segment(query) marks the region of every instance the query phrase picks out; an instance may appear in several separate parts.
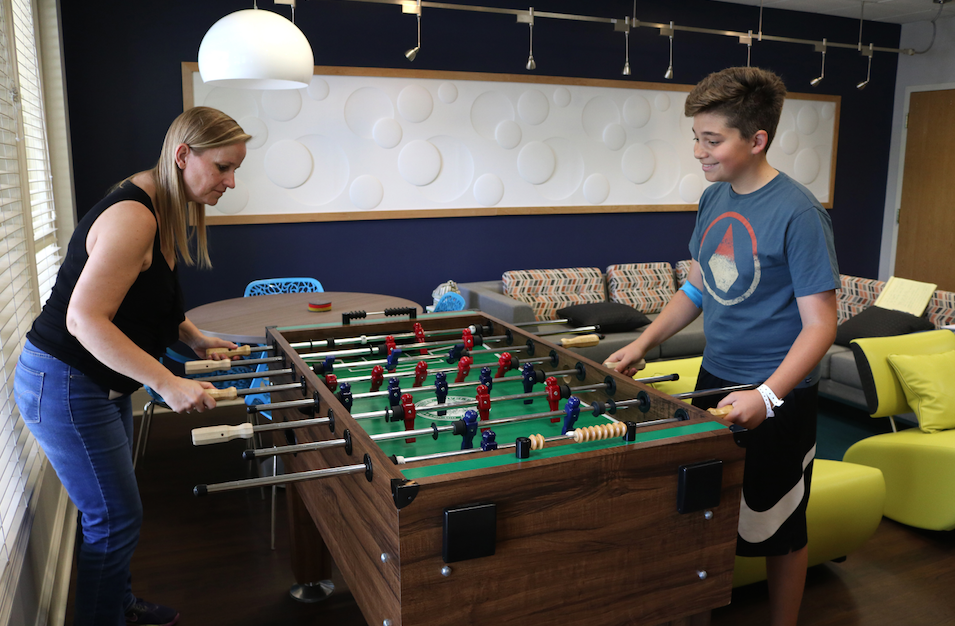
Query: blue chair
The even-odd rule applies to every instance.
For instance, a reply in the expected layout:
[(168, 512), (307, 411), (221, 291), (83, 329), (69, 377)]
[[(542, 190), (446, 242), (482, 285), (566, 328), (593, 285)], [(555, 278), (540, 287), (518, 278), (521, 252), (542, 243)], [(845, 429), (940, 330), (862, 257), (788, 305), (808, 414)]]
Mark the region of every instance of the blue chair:
[(263, 295), (286, 293), (324, 292), (322, 284), (318, 280), (311, 278), (298, 277), (294, 278), (261, 279), (250, 282), (245, 289), (244, 297)]

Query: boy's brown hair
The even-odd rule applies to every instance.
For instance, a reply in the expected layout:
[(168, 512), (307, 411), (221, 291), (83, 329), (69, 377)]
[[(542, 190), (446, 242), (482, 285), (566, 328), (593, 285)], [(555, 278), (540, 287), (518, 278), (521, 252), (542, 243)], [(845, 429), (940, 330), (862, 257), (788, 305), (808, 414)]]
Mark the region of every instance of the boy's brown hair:
[(765, 130), (768, 135), (767, 150), (774, 138), (787, 92), (784, 82), (774, 73), (754, 67), (731, 67), (709, 75), (697, 84), (687, 97), (684, 112), (688, 118), (701, 113), (721, 114), (726, 120), (727, 126), (737, 129), (744, 138), (751, 138), (760, 130)]

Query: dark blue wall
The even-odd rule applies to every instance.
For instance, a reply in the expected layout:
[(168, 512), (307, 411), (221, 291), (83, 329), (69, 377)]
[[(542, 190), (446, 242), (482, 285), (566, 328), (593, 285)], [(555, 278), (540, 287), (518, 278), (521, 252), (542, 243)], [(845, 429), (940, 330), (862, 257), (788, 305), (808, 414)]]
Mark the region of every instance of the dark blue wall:
[[(188, 307), (240, 295), (249, 279), (301, 275), (316, 276), (329, 291), (361, 291), (393, 294), (428, 304), (433, 287), (449, 278), (461, 282), (498, 278), (505, 269), (605, 265), (624, 262), (675, 261), (685, 258), (695, 213), (643, 213), (633, 214), (510, 216), (210, 227), (214, 271), (183, 270), (182, 277)], [(219, 17), (252, 5), (251, 0), (143, 0), (137, 1), (101, 0), (95, 3), (62, 2), (65, 58), (77, 197), (80, 215), (93, 205), (115, 181), (154, 164), (168, 123), (182, 110), (180, 61), (195, 61), (203, 34)], [(317, 65), (409, 68), (523, 74), (529, 30), (510, 16), (426, 8), (422, 22), (422, 51), (411, 65), (401, 52), (415, 44), (415, 20), (396, 6), (334, 0), (300, 2), (295, 20), (311, 42)], [(866, 60), (854, 50), (828, 49), (825, 81), (816, 90), (842, 96), (833, 220), (841, 272), (868, 277), (877, 276), (897, 60), (894, 54), (876, 53), (869, 87), (859, 92), (854, 85), (865, 77)], [(534, 35), (535, 74), (623, 80), (624, 36), (604, 24), (538, 18)], [(703, 0), (644, 1), (638, 3), (638, 20), (735, 31), (758, 30), (758, 8)], [(694, 84), (710, 72), (746, 63), (746, 47), (729, 37), (677, 32), (674, 44), (674, 82)], [(858, 40), (858, 21), (812, 14), (764, 9), (763, 33), (779, 36), (850, 43)], [(792, 92), (811, 92), (809, 81), (819, 73), (820, 55), (809, 46), (755, 41), (752, 63), (779, 73)], [(668, 59), (668, 39), (644, 27), (631, 34), (631, 81), (662, 82)], [(593, 2), (538, 0), (535, 10), (622, 18), (633, 9), (630, 0)], [(862, 38), (879, 46), (898, 47), (900, 26), (866, 21)], [(501, 0), (472, 1), (466, 4), (526, 9), (523, 5)], [(288, 15), (288, 8), (262, 0), (259, 7)]]

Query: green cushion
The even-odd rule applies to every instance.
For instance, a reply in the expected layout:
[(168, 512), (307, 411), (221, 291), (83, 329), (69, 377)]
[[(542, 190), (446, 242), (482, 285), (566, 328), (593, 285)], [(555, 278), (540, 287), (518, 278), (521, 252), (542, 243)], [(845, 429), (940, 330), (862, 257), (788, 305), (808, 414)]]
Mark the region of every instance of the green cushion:
[(896, 354), (891, 354), (886, 357), (898, 378), (910, 407), (917, 417), (920, 429), (928, 433), (955, 428), (955, 350), (937, 354), (916, 356)]

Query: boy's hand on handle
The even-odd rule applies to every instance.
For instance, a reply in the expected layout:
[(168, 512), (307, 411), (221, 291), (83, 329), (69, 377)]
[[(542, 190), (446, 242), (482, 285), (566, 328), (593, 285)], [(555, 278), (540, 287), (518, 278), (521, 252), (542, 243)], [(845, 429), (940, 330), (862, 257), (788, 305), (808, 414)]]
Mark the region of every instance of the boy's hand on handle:
[(216, 407), (216, 401), (209, 391), (217, 391), (211, 383), (179, 377), (172, 377), (169, 381), (156, 390), (171, 409), (178, 413), (189, 413), (194, 410), (199, 412)]
[(732, 392), (720, 401), (717, 408), (731, 407), (732, 411), (728, 415), (721, 416), (728, 422), (739, 425), (751, 430), (759, 426), (766, 419), (766, 406), (759, 392), (754, 390)]
[(605, 366), (630, 377), (634, 376), (637, 372), (645, 367), (646, 363), (640, 350), (635, 348), (631, 345), (624, 348), (610, 355), (604, 363)]

